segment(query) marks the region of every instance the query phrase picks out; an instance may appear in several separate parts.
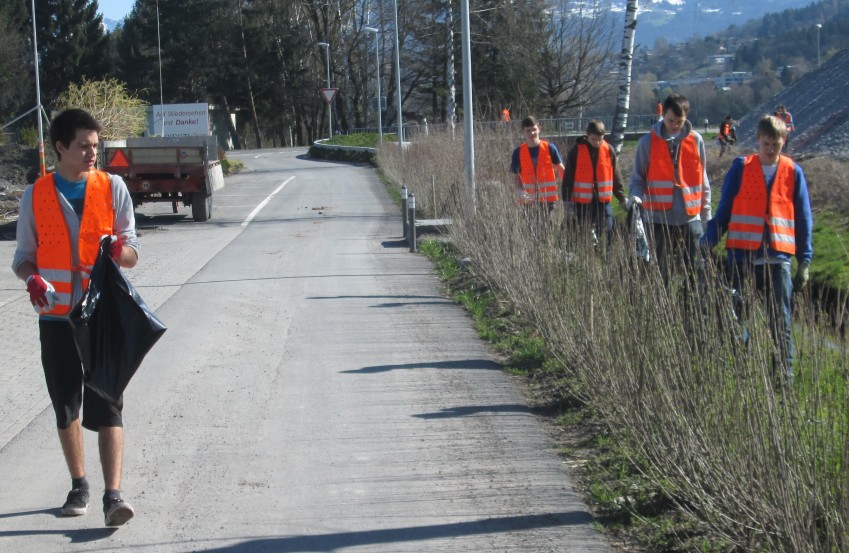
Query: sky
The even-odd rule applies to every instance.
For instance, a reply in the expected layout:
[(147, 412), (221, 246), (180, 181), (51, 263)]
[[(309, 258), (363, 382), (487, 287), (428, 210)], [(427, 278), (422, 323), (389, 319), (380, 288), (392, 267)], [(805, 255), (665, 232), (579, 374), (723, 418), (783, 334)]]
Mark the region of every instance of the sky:
[(98, 0), (99, 11), (105, 18), (120, 21), (132, 10), (135, 0)]

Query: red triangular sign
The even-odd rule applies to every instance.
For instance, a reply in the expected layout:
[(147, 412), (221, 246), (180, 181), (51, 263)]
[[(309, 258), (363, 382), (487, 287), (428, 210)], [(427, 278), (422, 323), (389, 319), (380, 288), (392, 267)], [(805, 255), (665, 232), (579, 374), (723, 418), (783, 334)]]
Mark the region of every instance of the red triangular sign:
[(321, 88), (321, 93), (324, 99), (325, 103), (331, 104), (337, 92), (338, 88)]
[(129, 167), (128, 161), (125, 155), (122, 150), (116, 150), (115, 154), (113, 155), (109, 165), (111, 167), (119, 167), (124, 168)]

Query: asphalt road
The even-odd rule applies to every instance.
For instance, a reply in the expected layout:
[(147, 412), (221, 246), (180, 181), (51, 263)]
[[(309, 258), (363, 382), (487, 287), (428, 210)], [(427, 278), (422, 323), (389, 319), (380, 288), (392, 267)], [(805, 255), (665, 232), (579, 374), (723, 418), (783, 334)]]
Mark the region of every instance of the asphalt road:
[(142, 251), (140, 264), (128, 273), (143, 297), (170, 329), (150, 353), (125, 394), (126, 449), (123, 488), (138, 514), (122, 529), (105, 529), (99, 503), (102, 484), (94, 434), (86, 433), (87, 466), (94, 500), (86, 517), (60, 518), (57, 512), (71, 484), (62, 458), (40, 368), (36, 319), (23, 288), (8, 270), (15, 242), (0, 242), (0, 336), (0, 547), (8, 552), (99, 551), (166, 552), (412, 552), (435, 551), (599, 552), (608, 550), (541, 427), (513, 383), (492, 360), (463, 311), (446, 299), (428, 261), (400, 244), (400, 216), (372, 168), (308, 160), (304, 148), (233, 153), (249, 166), (215, 195), (212, 220), (194, 224), (187, 208), (174, 215), (166, 205), (143, 205), (138, 212)]

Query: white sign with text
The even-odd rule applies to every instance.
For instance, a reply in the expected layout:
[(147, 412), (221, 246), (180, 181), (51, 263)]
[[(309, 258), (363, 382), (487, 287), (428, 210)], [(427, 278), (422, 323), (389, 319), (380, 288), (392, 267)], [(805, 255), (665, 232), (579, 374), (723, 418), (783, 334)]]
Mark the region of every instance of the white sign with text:
[(207, 103), (197, 103), (195, 104), (176, 104), (152, 105), (152, 126), (150, 133), (156, 136), (176, 137), (185, 136), (210, 136), (209, 107)]

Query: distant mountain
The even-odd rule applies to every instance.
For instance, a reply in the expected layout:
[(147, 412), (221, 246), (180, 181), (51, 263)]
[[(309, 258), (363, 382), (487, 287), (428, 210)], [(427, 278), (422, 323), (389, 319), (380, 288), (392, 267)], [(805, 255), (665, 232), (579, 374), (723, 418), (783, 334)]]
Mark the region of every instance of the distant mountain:
[(102, 22), (107, 31), (111, 33), (113, 31), (123, 22), (110, 19), (104, 17)]
[[(710, 34), (727, 29), (731, 25), (740, 25), (752, 19), (758, 19), (768, 13), (778, 12), (790, 8), (800, 8), (810, 4), (811, 0), (642, 0), (639, 5), (636, 43), (641, 47), (653, 48), (657, 39), (662, 38), (671, 43), (681, 42), (694, 37), (704, 37)], [(615, 10), (624, 12), (626, 0), (617, 0)]]

